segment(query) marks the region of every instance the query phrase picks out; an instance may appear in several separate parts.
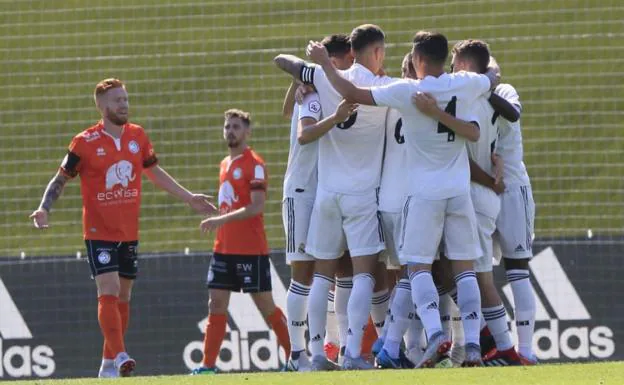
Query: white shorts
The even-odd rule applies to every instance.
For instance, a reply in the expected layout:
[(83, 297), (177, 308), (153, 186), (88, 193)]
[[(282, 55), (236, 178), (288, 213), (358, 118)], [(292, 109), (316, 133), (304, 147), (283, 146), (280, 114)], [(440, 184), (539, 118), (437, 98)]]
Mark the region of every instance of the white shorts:
[(398, 256), (397, 246), (400, 239), (401, 231), (401, 212), (385, 212), (381, 211), (381, 216), (384, 234), (386, 249), (381, 253), (382, 257), (380, 260), (386, 264), (386, 268), (390, 270), (397, 270), (401, 268), (401, 265)]
[(385, 249), (383, 230), (378, 209), (376, 191), (372, 191), (365, 195), (348, 195), (330, 192), (318, 188), (310, 223), (306, 247), (306, 252), (318, 259), (340, 259), (345, 249), (349, 250), (351, 257), (373, 255)]
[(443, 233), (446, 255), (451, 260), (474, 260), (480, 257), (480, 250), (477, 233), (475, 213), (469, 193), (464, 195), (441, 200), (428, 200), (412, 196), (408, 197), (404, 208), (403, 215), (401, 242), (399, 249), (399, 258), (402, 264), (411, 264), (415, 263), (432, 264), (437, 255)]
[(314, 197), (285, 197), (282, 203), (282, 216), (285, 234), (286, 244), (286, 260), (288, 265), (294, 261), (314, 261), (314, 258), (305, 252), (305, 245), (307, 238), (311, 215), (313, 209)]
[(532, 241), (534, 229), (535, 205), (532, 194), (531, 186), (514, 186), (508, 188), (501, 196), (501, 208), (500, 213), (496, 222), (497, 232), (496, 237), (499, 243), (502, 254), (505, 258), (516, 259), (524, 259), (533, 257), (532, 248)]

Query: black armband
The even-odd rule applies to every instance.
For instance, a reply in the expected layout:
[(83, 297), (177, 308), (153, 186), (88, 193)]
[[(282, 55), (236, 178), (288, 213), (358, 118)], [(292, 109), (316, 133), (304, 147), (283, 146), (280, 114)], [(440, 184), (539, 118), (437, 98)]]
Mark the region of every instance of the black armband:
[(313, 85), (314, 83), (314, 75), (315, 67), (313, 66), (309, 66), (308, 64), (304, 64), (301, 68), (300, 74), (299, 76), (301, 81), (305, 84), (309, 85)]

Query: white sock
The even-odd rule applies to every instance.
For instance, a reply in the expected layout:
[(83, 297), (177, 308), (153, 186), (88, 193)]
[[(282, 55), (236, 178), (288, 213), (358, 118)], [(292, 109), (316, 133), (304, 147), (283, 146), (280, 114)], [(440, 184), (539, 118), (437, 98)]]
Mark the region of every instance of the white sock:
[(392, 315), (392, 304), (394, 300), (396, 293), (396, 286), (395, 286), (392, 291), (390, 295), (388, 308), (386, 312), (386, 316), (384, 321), (384, 325), (381, 332), (381, 333), (382, 334), (377, 336), (384, 340), (385, 340), (387, 334), (391, 319)]
[(287, 322), (291, 345), (291, 352), (298, 352), (306, 349), (305, 332), (307, 328), (307, 301), (310, 291), (310, 287), (302, 284), (293, 280), (292, 279), (287, 293), (286, 304)]
[(308, 319), (310, 338), (309, 348), (312, 356), (325, 356), (324, 349), (324, 337), (326, 329), (327, 317), (327, 299), (330, 288), (334, 282), (333, 279), (319, 274), (315, 274), (308, 299)]
[(416, 311), (426, 331), (428, 339), (437, 333), (442, 331), (439, 309), (439, 297), (430, 271), (423, 270), (410, 274), (410, 278), (412, 298), (413, 302), (416, 307)]
[(347, 336), (346, 353), (349, 357), (356, 358), (361, 355), (361, 349), (363, 333), (368, 321), (371, 308), (371, 301), (375, 282), (374, 277), (370, 274), (363, 273), (353, 276), (353, 288), (348, 305), (348, 323), (349, 327)]
[(340, 347), (346, 346), (347, 335), (348, 331), (348, 321), (347, 308), (353, 285), (352, 277), (336, 278), (335, 298), (334, 306), (338, 325)]
[(481, 302), (480, 293), (475, 271), (466, 271), (458, 274), (455, 278), (458, 294), (458, 305), (462, 319), (465, 341), (466, 345), (472, 343), (479, 346), (481, 310)]
[(415, 348), (421, 348), (426, 345), (426, 337), (424, 331), (424, 327), (414, 308), (413, 317), (408, 324), (408, 328), (404, 338), (406, 346), (408, 351)]
[(452, 335), (452, 341), (453, 345), (465, 346), (464, 332), (462, 323), (462, 319), (457, 306), (454, 302), (451, 311)]
[(386, 335), (384, 339), (384, 344), (383, 349), (387, 351), (392, 358), (399, 358), (399, 352), (400, 344), (414, 316), (415, 310), (411, 298), (411, 291), (408, 279), (401, 279), (394, 290), (394, 297), (390, 307), (391, 311), (391, 315)]
[(453, 300), (448, 293), (450, 292), (441, 286), (437, 287), (439, 297), (440, 305), (440, 317), (441, 321), (442, 329), (445, 335), (450, 338), (452, 337), (451, 320), (451, 309), (453, 304)]
[(334, 295), (334, 291), (330, 290), (328, 297), (327, 316), (326, 333), (324, 341), (325, 345), (326, 344), (330, 343), (338, 345), (339, 341), (337, 318), (335, 312)]
[(529, 278), (530, 275), (529, 270), (523, 270), (518, 269), (514, 270), (508, 270), (506, 273), (508, 282), (510, 283), (514, 299), (514, 316), (516, 324), (518, 339), (518, 351), (523, 356), (529, 358), (533, 357), (532, 343), (534, 331), (536, 308), (535, 298), (531, 286)]
[(496, 342), (496, 347), (498, 351), (504, 351), (513, 347), (513, 344), (511, 340), (511, 335), (507, 323), (505, 307), (501, 304), (500, 305), (486, 308), (482, 308), (483, 317), (486, 321), (489, 329)]
[(387, 289), (383, 289), (383, 290), (373, 293), (372, 299), (371, 314), (370, 314), (378, 336), (382, 335), (382, 330), (384, 326), (387, 313), (389, 305), (390, 294)]

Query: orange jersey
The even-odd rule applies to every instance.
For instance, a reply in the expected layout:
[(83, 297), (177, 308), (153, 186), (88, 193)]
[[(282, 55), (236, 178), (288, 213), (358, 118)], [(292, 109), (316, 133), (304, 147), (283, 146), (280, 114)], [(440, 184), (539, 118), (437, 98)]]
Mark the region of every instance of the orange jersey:
[(124, 125), (121, 138), (116, 139), (106, 132), (101, 121), (74, 137), (69, 146), (69, 150), (60, 168), (61, 172), (69, 177), (80, 176), (83, 205), (83, 234), (85, 239), (122, 242), (138, 240), (139, 213), (140, 209), (142, 170), (158, 163), (151, 143), (143, 128), (130, 122)]
[[(267, 185), (267, 175), (263, 159), (248, 147), (242, 154), (231, 159), (228, 155), (220, 164), (220, 185), (218, 199), (220, 213), (225, 214), (251, 204), (251, 192), (255, 190), (266, 191)], [(218, 230), (214, 245), (214, 252), (223, 254), (246, 255), (268, 255), (269, 251), (264, 228), (263, 214), (259, 214), (253, 217), (243, 220), (230, 222), (223, 225)]]

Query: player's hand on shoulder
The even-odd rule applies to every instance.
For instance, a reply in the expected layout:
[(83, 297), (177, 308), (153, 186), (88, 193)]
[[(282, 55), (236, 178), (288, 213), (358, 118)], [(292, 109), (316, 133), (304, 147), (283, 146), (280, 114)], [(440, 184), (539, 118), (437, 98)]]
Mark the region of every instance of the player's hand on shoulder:
[(418, 92), (412, 96), (412, 103), (424, 114), (430, 117), (435, 118), (440, 110), (437, 104), (437, 100), (429, 93)]
[(302, 104), (305, 97), (307, 95), (313, 92), (314, 92), (314, 88), (311, 86), (301, 84), (303, 85), (299, 85), (295, 92), (295, 100), (298, 104)]
[(29, 216), (29, 218), (34, 221), (33, 222), (35, 228), (40, 229), (46, 229), (49, 227), (48, 218), (48, 212), (44, 209), (40, 208), (36, 210)]
[(350, 103), (343, 99), (340, 104), (339, 104), (335, 113), (335, 120), (337, 123), (341, 123), (345, 121), (354, 113), (355, 113), (359, 105), (358, 104)]
[(223, 224), (220, 216), (214, 216), (214, 217), (210, 217), (203, 220), (200, 224), (200, 228), (203, 233), (206, 233), (214, 231), (220, 227)]
[(328, 52), (324, 45), (319, 42), (310, 41), (306, 49), (306, 53), (311, 60), (317, 64), (322, 66), (330, 63), (330, 60)]
[(211, 201), (215, 198), (209, 195), (201, 194), (192, 194), (192, 196), (188, 203), (191, 208), (199, 214), (208, 215), (214, 215), (218, 210)]

